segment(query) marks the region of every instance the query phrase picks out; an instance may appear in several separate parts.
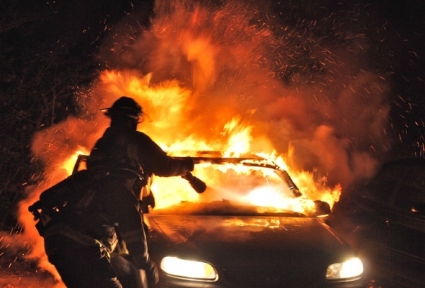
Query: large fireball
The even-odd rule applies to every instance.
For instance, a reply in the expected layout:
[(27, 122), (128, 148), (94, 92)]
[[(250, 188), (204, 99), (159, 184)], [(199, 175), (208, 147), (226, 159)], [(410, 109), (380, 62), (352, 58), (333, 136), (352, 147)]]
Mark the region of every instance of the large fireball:
[[(99, 55), (108, 68), (90, 86), (80, 90), (75, 95), (82, 111), (79, 117), (73, 117), (35, 135), (32, 147), (34, 155), (44, 163), (46, 168), (44, 181), (28, 190), (28, 198), (20, 204), (19, 219), (25, 228), (19, 242), (34, 242), (31, 257), (41, 260), (39, 265), (55, 274), (55, 269), (47, 263), (43, 250), (42, 241), (35, 230), (32, 216), (26, 208), (39, 198), (41, 192), (69, 175), (78, 153), (87, 154), (108, 125), (108, 119), (100, 112), (101, 108), (108, 107), (122, 95), (132, 97), (141, 104), (146, 114), (144, 121), (138, 128), (147, 134), (166, 151), (185, 150), (214, 150), (235, 154), (249, 152), (260, 154), (278, 163), (290, 173), (301, 190), (314, 199), (322, 199), (333, 205), (343, 189), (357, 179), (372, 176), (377, 161), (367, 152), (385, 145), (387, 140), (383, 133), (389, 108), (385, 98), (387, 87), (382, 77), (357, 66), (356, 57), (361, 51), (348, 55), (344, 45), (329, 45), (305, 26), (277, 26), (267, 22), (259, 6), (255, 4), (241, 4), (237, 1), (226, 1), (225, 5), (200, 4), (196, 1), (156, 1), (156, 15), (149, 30), (131, 26), (134, 21), (124, 22), (114, 30)], [(161, 194), (156, 194), (157, 202), (161, 202)]]

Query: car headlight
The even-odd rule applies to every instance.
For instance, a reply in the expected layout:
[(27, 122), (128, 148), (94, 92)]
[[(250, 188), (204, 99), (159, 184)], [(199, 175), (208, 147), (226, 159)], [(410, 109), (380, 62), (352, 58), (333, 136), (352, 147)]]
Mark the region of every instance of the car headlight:
[(326, 274), (326, 278), (329, 279), (343, 279), (355, 277), (359, 276), (362, 274), (364, 270), (362, 261), (358, 258), (356, 257), (348, 260), (342, 263), (335, 263), (328, 266)]
[(199, 280), (217, 280), (217, 273), (213, 266), (207, 263), (198, 261), (179, 259), (181, 258), (167, 256), (162, 259), (160, 267), (165, 272), (171, 275), (179, 277), (193, 278)]

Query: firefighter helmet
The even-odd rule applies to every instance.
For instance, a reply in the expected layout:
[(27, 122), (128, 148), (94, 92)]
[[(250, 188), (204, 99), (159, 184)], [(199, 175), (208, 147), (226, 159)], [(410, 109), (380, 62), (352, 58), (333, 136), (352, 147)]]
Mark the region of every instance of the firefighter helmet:
[(111, 118), (115, 117), (113, 116), (123, 115), (136, 120), (139, 121), (139, 118), (143, 115), (143, 111), (141, 106), (133, 99), (129, 97), (125, 96), (123, 96), (116, 100), (111, 107), (102, 109), (101, 111), (105, 113), (105, 115)]

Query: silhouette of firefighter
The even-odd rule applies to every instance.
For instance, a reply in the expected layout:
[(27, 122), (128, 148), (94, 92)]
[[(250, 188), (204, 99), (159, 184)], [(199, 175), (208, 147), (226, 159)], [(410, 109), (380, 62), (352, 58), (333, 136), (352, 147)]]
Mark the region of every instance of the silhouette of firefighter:
[(136, 130), (138, 124), (143, 121), (142, 107), (131, 98), (122, 95), (111, 107), (102, 110), (111, 120), (110, 126), (96, 143), (87, 160), (87, 169), (76, 173), (41, 194), (40, 200), (31, 206), (30, 210), (38, 220), (37, 229), (44, 238), (46, 253), (50, 262), (55, 266), (68, 288), (79, 287), (144, 287), (144, 283), (155, 284), (159, 281), (157, 268), (149, 255), (146, 234), (144, 225), (141, 198), (142, 188), (149, 193), (144, 197), (150, 202), (143, 204), (154, 206), (154, 198), (145, 187), (153, 175), (165, 177), (191, 175), (194, 165), (192, 158), (188, 157), (176, 159), (169, 156), (147, 135)]

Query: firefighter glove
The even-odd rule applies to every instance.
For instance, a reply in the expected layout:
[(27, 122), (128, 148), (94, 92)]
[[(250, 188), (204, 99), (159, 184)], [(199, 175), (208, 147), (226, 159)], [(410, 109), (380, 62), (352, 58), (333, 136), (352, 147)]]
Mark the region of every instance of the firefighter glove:
[(184, 170), (184, 172), (193, 171), (194, 167), (194, 162), (192, 158), (190, 157), (186, 157), (184, 158), (183, 158), (182, 162), (182, 166)]

